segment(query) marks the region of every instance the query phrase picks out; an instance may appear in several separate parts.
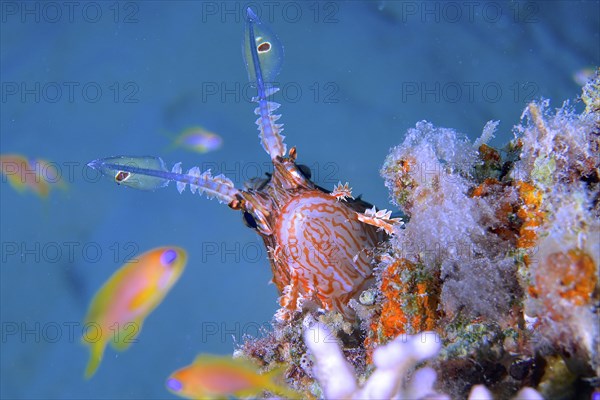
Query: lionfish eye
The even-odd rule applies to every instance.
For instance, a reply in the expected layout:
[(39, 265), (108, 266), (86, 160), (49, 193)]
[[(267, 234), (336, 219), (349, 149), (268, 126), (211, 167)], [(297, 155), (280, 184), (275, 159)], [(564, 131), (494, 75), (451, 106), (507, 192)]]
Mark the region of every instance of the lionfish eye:
[(311, 172), (310, 168), (307, 166), (302, 164), (298, 164), (296, 165), (299, 170), (306, 179), (310, 180), (312, 175)]
[(246, 226), (253, 229), (257, 229), (257, 223), (255, 219), (251, 213), (244, 211), (243, 214), (243, 221)]

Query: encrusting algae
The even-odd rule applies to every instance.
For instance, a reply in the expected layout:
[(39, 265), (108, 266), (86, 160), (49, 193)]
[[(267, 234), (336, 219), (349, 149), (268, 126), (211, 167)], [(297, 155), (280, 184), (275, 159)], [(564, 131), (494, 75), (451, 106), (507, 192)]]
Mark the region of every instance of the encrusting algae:
[(425, 331), (433, 331), (439, 318), (438, 312), (439, 292), (439, 277), (431, 276), (426, 273), (419, 274), (417, 270), (420, 267), (404, 259), (397, 259), (386, 266), (381, 275), (380, 289), (383, 297), (381, 301), (381, 310), (379, 315), (373, 319), (368, 335), (364, 343), (369, 360), (372, 350), (379, 344), (402, 334), (414, 334)]
[[(266, 370), (275, 365), (287, 365), (286, 382), (304, 398), (375, 398), (370, 389), (376, 379), (389, 398), (465, 398), (470, 394), (470, 398), (587, 398), (600, 392), (599, 318), (600, 294), (598, 278), (600, 258), (600, 100), (600, 78), (598, 73), (583, 89), (584, 112), (578, 114), (568, 102), (552, 113), (547, 100), (531, 103), (525, 108), (521, 124), (513, 128), (515, 137), (505, 148), (496, 149), (487, 144), (500, 123), (491, 120), (474, 143), (452, 129), (438, 128), (424, 120), (408, 131), (404, 143), (392, 150), (381, 170), (393, 202), (406, 216), (406, 224), (395, 224), (392, 235), (372, 253), (375, 281), (357, 298), (347, 303), (357, 314), (353, 320), (337, 312), (308, 307), (289, 321), (274, 321), (273, 330), (258, 338), (247, 337), (235, 354), (260, 362)], [(440, 346), (420, 359), (410, 358), (416, 342), (409, 335), (435, 334)], [(315, 330), (335, 344), (318, 346), (307, 337)], [(404, 343), (399, 347), (382, 362), (380, 350), (392, 343)], [(413, 392), (415, 380), (426, 389)]]

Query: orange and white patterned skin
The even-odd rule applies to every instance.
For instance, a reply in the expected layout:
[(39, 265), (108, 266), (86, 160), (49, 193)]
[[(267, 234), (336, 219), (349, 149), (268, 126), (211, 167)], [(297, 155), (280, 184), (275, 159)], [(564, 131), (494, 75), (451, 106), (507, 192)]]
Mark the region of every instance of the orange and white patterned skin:
[(349, 318), (353, 318), (353, 312), (348, 306), (348, 301), (359, 294), (372, 280), (372, 268), (367, 252), (383, 239), (383, 233), (373, 226), (360, 222), (357, 217), (358, 213), (363, 212), (369, 205), (359, 200), (348, 202), (340, 201), (330, 193), (316, 186), (306, 177), (295, 163), (296, 151), (293, 147), (288, 157), (273, 158), (274, 172), (270, 179), (259, 188), (241, 191), (230, 206), (251, 215), (244, 215), (254, 223), (250, 225), (261, 235), (269, 252), (274, 282), (282, 296), (279, 301), (282, 308), (276, 316), (283, 321), (289, 319), (295, 311), (300, 311), (306, 301), (310, 301), (327, 310), (337, 310)]
[(337, 201), (329, 195), (319, 191), (308, 191), (292, 198), (281, 210), (275, 229), (275, 239), (277, 243), (287, 243), (278, 261), (274, 261), (278, 268), (289, 268), (291, 276), (296, 277), (298, 282), (302, 287), (299, 294), (315, 294), (326, 308), (333, 308), (344, 311), (348, 301), (372, 274), (372, 269), (364, 251), (366, 247), (371, 247), (375, 244), (363, 224), (357, 221), (354, 216), (355, 212), (346, 205)]

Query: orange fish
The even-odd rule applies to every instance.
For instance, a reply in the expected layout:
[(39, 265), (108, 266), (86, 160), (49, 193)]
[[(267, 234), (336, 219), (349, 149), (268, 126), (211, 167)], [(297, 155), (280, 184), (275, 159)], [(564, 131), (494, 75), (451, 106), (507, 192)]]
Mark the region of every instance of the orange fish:
[(298, 394), (277, 381), (281, 380), (285, 368), (278, 368), (265, 374), (259, 374), (256, 366), (247, 360), (238, 358), (232, 358), (228, 356), (221, 356), (204, 354), (198, 356), (192, 364), (176, 371), (166, 381), (167, 388), (173, 393), (179, 396), (190, 399), (210, 399), (223, 398), (228, 396), (243, 397), (256, 397), (265, 390), (270, 392), (288, 397), (298, 397)]
[(160, 247), (149, 251), (129, 262), (116, 271), (94, 296), (85, 319), (83, 343), (90, 347), (91, 355), (85, 373), (86, 378), (90, 378), (94, 374), (102, 359), (105, 347), (109, 343), (117, 350), (122, 351), (128, 348), (140, 331), (144, 320), (160, 303), (179, 278), (183, 271), (187, 260), (187, 254), (183, 249), (176, 247)]
[(30, 165), (36, 172), (39, 177), (46, 182), (49, 186), (53, 187), (57, 187), (62, 189), (66, 189), (67, 185), (62, 178), (62, 172), (56, 163), (51, 162), (47, 160), (38, 158), (30, 160)]
[(48, 161), (41, 159), (29, 159), (24, 156), (16, 154), (5, 154), (0, 156), (0, 170), (12, 187), (19, 192), (23, 192), (26, 190), (30, 190), (40, 197), (44, 198), (47, 197), (52, 187), (56, 186), (64, 189), (66, 186), (60, 175), (60, 171)]

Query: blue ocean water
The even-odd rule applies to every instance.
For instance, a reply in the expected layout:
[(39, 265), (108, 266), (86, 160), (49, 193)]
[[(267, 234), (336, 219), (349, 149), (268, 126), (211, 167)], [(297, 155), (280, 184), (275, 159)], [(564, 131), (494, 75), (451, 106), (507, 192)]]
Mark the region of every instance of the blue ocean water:
[[(572, 75), (600, 63), (600, 4), (596, 1), (490, 2), (338, 1), (309, 2), (147, 1), (117, 2), (4, 2), (0, 2), (1, 87), (0, 152), (52, 160), (68, 185), (68, 190), (52, 192), (46, 200), (13, 191), (4, 178), (0, 184), (1, 290), (0, 397), (25, 399), (74, 398), (173, 398), (163, 386), (167, 376), (202, 352), (230, 354), (243, 334), (255, 335), (268, 324), (276, 308), (277, 290), (269, 284), (270, 268), (261, 239), (241, 222), (241, 215), (218, 203), (171, 187), (150, 193), (116, 186), (84, 166), (93, 159), (117, 155), (160, 155), (170, 165), (181, 160), (184, 169), (196, 166), (229, 176), (239, 188), (247, 180), (270, 171), (270, 160), (259, 144), (241, 48), (245, 7), (251, 5), (272, 26), (286, 49), (280, 80), (282, 91), (278, 95), (288, 146), (297, 145), (299, 162), (311, 166), (316, 183), (327, 188), (348, 180), (356, 193), (380, 207), (389, 208), (388, 195), (378, 171), (390, 147), (402, 142), (405, 130), (424, 118), (439, 126), (455, 128), (475, 139), (489, 119), (501, 120), (495, 145), (507, 142), (527, 102), (546, 96), (557, 107), (581, 92)], [(123, 354), (108, 349), (97, 374), (89, 382), (82, 379), (88, 352), (80, 343), (83, 317), (94, 292), (130, 257), (160, 245), (184, 246), (190, 258), (182, 279), (145, 323), (137, 342)], [(167, 135), (198, 124), (222, 135), (223, 148), (206, 155), (167, 149), (172, 141)]]

